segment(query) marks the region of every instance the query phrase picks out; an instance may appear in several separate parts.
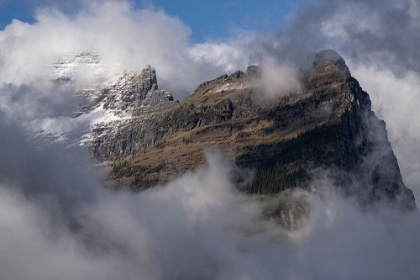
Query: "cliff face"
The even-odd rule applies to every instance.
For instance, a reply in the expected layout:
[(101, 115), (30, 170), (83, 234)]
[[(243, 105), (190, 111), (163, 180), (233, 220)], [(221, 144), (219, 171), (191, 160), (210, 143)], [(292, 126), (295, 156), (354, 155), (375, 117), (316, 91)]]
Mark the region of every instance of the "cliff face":
[[(181, 103), (175, 102), (168, 92), (158, 90), (155, 70), (149, 67), (139, 75), (131, 75), (130, 88), (120, 98), (133, 115), (131, 119), (94, 130), (90, 144), (97, 160), (112, 162), (111, 178), (119, 183), (131, 185), (134, 189), (148, 187), (158, 182), (164, 182), (204, 163), (203, 149), (216, 149), (239, 166), (255, 170), (252, 182), (240, 185), (246, 192), (260, 194), (278, 194), (285, 190), (297, 187), (308, 188), (310, 179), (317, 176), (321, 169), (329, 169), (328, 174), (346, 195), (355, 195), (362, 205), (370, 205), (380, 201), (386, 201), (402, 209), (412, 209), (416, 208), (413, 194), (403, 183), (397, 162), (388, 139), (384, 122), (379, 120), (372, 111), (369, 96), (351, 75), (343, 59), (333, 51), (324, 51), (314, 55), (311, 69), (302, 70), (301, 77), (303, 87), (301, 92), (291, 93), (273, 100), (264, 100), (257, 81), (260, 74), (257, 67), (251, 67), (245, 72), (239, 71), (202, 84), (193, 93)], [(121, 102), (107, 92), (105, 106), (121, 106)], [(122, 92), (115, 87), (113, 92)]]
[(104, 92), (103, 107), (111, 110), (122, 115), (129, 115), (130, 117), (103, 125), (95, 126), (92, 130), (90, 140), (87, 144), (92, 146), (94, 156), (101, 161), (113, 161), (142, 152), (146, 151), (149, 147), (154, 145), (158, 139), (155, 131), (162, 119), (162, 117), (174, 108), (178, 106), (178, 101), (173, 99), (172, 95), (167, 91), (158, 89), (155, 70), (148, 65), (140, 74), (130, 73), (126, 73), (114, 84), (103, 89)]

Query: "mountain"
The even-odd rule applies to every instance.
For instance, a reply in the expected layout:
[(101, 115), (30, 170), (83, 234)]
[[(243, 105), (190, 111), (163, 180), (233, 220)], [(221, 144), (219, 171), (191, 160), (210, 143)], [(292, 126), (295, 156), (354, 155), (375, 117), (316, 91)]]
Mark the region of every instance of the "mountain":
[[(28, 126), (29, 130), (39, 136), (47, 137), (52, 140), (70, 145), (90, 146), (93, 139), (99, 137), (102, 131), (110, 136), (115, 130), (119, 130), (124, 125), (130, 126), (134, 121), (139, 122), (149, 123), (154, 111), (165, 111), (164, 106), (178, 103), (168, 91), (158, 89), (156, 79), (156, 71), (148, 65), (141, 73), (123, 71), (119, 65), (106, 65), (102, 63), (100, 56), (90, 52), (71, 54), (58, 58), (56, 63), (51, 68), (52, 78), (56, 85), (63, 88), (68, 87), (72, 90), (77, 89), (77, 111), (71, 116), (66, 115), (60, 116), (42, 116), (34, 119)], [(169, 103), (163, 102), (167, 100), (174, 101)]]
[(159, 182), (163, 182), (198, 167), (205, 162), (204, 149), (216, 149), (239, 166), (255, 170), (253, 182), (243, 187), (246, 192), (262, 194), (276, 194), (295, 187), (307, 188), (309, 180), (314, 177), (318, 168), (329, 169), (330, 175), (346, 194), (356, 194), (363, 204), (385, 200), (404, 208), (415, 208), (414, 195), (403, 183), (397, 162), (386, 134), (385, 123), (377, 118), (372, 110), (368, 94), (363, 91), (356, 79), (352, 77), (343, 59), (334, 51), (323, 51), (313, 55), (311, 68), (302, 71), (301, 76), (303, 87), (301, 92), (290, 93), (275, 100), (261, 100), (262, 91), (255, 81), (261, 73), (257, 67), (249, 67), (246, 72), (238, 71), (230, 75), (223, 75), (214, 80), (200, 84), (193, 94), (180, 103), (175, 101), (169, 93), (158, 90), (155, 70), (148, 66), (138, 75), (132, 76), (130, 90), (123, 90), (121, 99), (125, 107), (130, 107), (133, 117), (130, 121), (104, 128), (94, 129), (92, 145), (94, 156), (101, 161), (113, 162), (112, 178), (118, 182), (139, 187), (147, 187)]
[[(127, 185), (136, 190), (163, 183), (205, 163), (205, 150), (217, 150), (243, 170), (250, 170), (253, 175), (251, 181), (239, 171), (231, 177), (243, 191), (252, 194), (273, 195), (283, 202), (273, 210), (288, 227), (294, 227), (295, 221), (286, 218), (292, 212), (308, 213), (310, 207), (301, 199), (292, 204), (289, 190), (299, 187), (314, 192), (320, 191), (310, 182), (320, 176), (327, 176), (343, 194), (355, 197), (362, 207), (369, 207), (383, 201), (399, 209), (416, 209), (413, 192), (404, 185), (395, 155), (387, 138), (385, 123), (377, 118), (372, 110), (369, 96), (351, 74), (344, 60), (334, 51), (328, 50), (315, 53), (310, 59), (311, 67), (300, 71), (302, 89), (273, 99), (264, 98), (260, 76), (264, 74), (255, 66), (251, 66), (244, 72), (240, 71), (203, 83), (188, 97), (180, 103), (167, 91), (158, 89), (156, 70), (149, 65), (139, 73), (127, 72), (89, 91), (85, 89), (80, 91), (85, 100), (79, 118), (101, 109), (115, 116), (105, 122), (96, 122), (84, 137), (82, 144), (90, 147), (95, 159), (108, 165), (111, 179), (118, 185)], [(95, 59), (86, 59), (90, 63), (100, 63)]]

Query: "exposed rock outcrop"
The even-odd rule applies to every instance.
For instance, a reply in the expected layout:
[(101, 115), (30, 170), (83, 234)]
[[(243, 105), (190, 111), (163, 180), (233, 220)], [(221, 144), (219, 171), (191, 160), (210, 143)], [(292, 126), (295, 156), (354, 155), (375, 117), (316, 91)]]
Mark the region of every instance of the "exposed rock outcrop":
[[(197, 167), (204, 162), (203, 149), (217, 149), (239, 166), (256, 170), (254, 180), (244, 188), (245, 192), (260, 194), (276, 194), (296, 187), (307, 188), (310, 181), (320, 169), (329, 169), (329, 175), (346, 195), (355, 195), (362, 205), (371, 205), (383, 200), (401, 209), (412, 209), (416, 208), (413, 194), (403, 183), (395, 156), (386, 135), (385, 123), (377, 118), (372, 110), (368, 94), (363, 91), (356, 79), (352, 77), (343, 59), (335, 51), (322, 51), (312, 57), (312, 67), (301, 71), (302, 91), (280, 96), (272, 102), (257, 102), (257, 97), (263, 93), (254, 81), (260, 77), (261, 73), (257, 66), (251, 66), (246, 72), (238, 71), (230, 75), (223, 75), (214, 80), (199, 85), (192, 95), (179, 104), (173, 101), (169, 93), (158, 90), (155, 71), (148, 67), (140, 74), (128, 76), (130, 87), (127, 91), (116, 87), (108, 92), (106, 106), (126, 106), (131, 108), (134, 118), (120, 125), (94, 131), (93, 144), (94, 155), (100, 160), (114, 162), (111, 174), (115, 181), (136, 187), (147, 187), (157, 182), (162, 182)], [(122, 92), (121, 100), (114, 99), (111, 91)]]
[[(240, 174), (233, 176), (242, 190), (252, 194), (262, 194), (275, 199), (277, 204), (266, 212), (277, 217), (281, 224), (290, 229), (298, 229), (304, 224), (311, 207), (306, 196), (293, 196), (290, 191), (297, 187), (317, 192), (317, 186), (309, 182), (326, 175), (343, 194), (356, 197), (362, 207), (369, 208), (383, 201), (398, 209), (416, 209), (413, 192), (404, 185), (397, 162), (387, 137), (385, 123), (377, 118), (372, 110), (368, 94), (362, 90), (358, 82), (351, 74), (344, 60), (336, 52), (328, 50), (314, 54), (310, 59), (312, 67), (300, 71), (302, 90), (298, 92), (282, 93), (274, 100), (261, 98), (264, 94), (259, 80), (264, 73), (256, 66), (251, 66), (244, 72), (238, 71), (230, 75), (224, 75), (199, 85), (195, 91), (180, 104), (169, 92), (158, 88), (156, 71), (149, 65), (139, 73), (127, 72), (96, 88), (79, 90), (83, 101), (80, 114), (86, 114), (100, 108), (115, 115), (115, 120), (95, 124), (83, 143), (91, 148), (96, 159), (108, 163), (111, 178), (119, 185), (127, 185), (135, 189), (147, 188), (159, 182), (163, 182), (196, 168), (205, 162), (203, 150), (208, 149), (217, 149), (228, 159), (245, 169), (253, 170), (254, 176), (251, 182), (246, 183)], [(87, 53), (75, 58), (94, 65), (100, 64), (97, 57)], [(68, 73), (64, 65), (70, 58), (55, 66), (58, 73)], [(60, 82), (69, 81), (64, 74), (59, 74)]]
[(158, 89), (155, 69), (148, 65), (140, 74), (130, 73), (126, 73), (115, 83), (103, 89), (104, 93), (104, 108), (114, 110), (115, 114), (125, 115), (129, 114), (130, 118), (119, 121), (112, 122), (105, 126), (101, 125), (94, 127), (91, 133), (91, 140), (88, 144), (93, 147), (93, 153), (96, 158), (102, 161), (113, 161), (127, 156), (134, 155), (139, 152), (143, 152), (156, 143), (160, 136), (154, 133), (155, 129), (159, 124), (164, 115), (169, 111), (178, 105), (178, 101), (174, 99), (168, 91)]

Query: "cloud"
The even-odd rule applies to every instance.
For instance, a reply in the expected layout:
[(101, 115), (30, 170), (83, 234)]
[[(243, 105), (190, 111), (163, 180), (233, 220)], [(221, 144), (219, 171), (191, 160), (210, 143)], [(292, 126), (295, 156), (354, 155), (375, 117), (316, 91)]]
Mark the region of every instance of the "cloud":
[[(206, 65), (207, 64), (214, 64), (215, 66), (224, 67), (228, 71), (235, 71), (239, 69), (243, 69), (247, 67), (249, 62), (247, 59), (246, 53), (241, 49), (241, 46), (237, 46), (231, 45), (224, 43), (216, 43), (206, 42), (208, 43), (197, 44), (191, 47), (188, 51), (188, 55), (198, 64)], [(237, 67), (240, 65), (240, 68)]]
[(418, 72), (420, 71), (418, 64), (413, 61), (413, 57), (418, 57), (420, 54), (416, 45), (420, 42), (419, 27), (419, 21), (420, 7), (416, 1), (408, 0), (396, 2), (390, 1), (358, 1), (348, 1), (341, 5), (336, 1), (329, 1), (331, 16), (324, 19), (322, 23), (325, 33), (333, 39), (338, 39), (343, 50), (351, 56), (352, 60), (365, 63), (370, 62), (391, 69), (395, 72), (400, 74), (410, 70)]
[[(157, 70), (161, 88), (169, 89), (178, 98), (182, 98), (191, 93), (199, 83), (211, 77), (215, 77), (227, 71), (237, 70), (239, 62), (239, 51), (225, 45), (191, 46), (189, 43), (190, 29), (177, 18), (168, 16), (162, 10), (150, 9), (135, 9), (127, 1), (102, 1), (84, 3), (75, 15), (67, 15), (54, 8), (46, 7), (37, 10), (34, 24), (30, 24), (15, 20), (0, 32), (0, 39), (2, 46), (0, 53), (0, 87), (7, 85), (18, 87), (42, 83), (46, 87), (51, 74), (47, 70), (55, 62), (64, 55), (89, 51), (99, 54), (103, 63), (109, 67), (120, 69), (139, 71), (149, 64), (154, 66)], [(221, 49), (218, 56), (208, 57), (217, 49)], [(228, 59), (229, 55), (236, 53), (237, 60)], [(200, 53), (203, 48), (207, 48), (204, 53)]]
[(261, 79), (258, 80), (259, 86), (262, 90), (266, 99), (271, 101), (282, 96), (284, 96), (290, 93), (300, 92), (302, 86), (299, 78), (299, 70), (293, 65), (283, 64), (279, 64), (274, 57), (266, 56), (261, 63)]
[[(126, 2), (97, 2), (83, 7), (79, 13), (69, 16), (55, 10), (39, 10), (34, 25), (15, 20), (0, 33), (0, 87), (2, 110), (6, 113), (0, 117), (0, 268), (5, 279), (313, 279), (414, 279), (420, 274), (417, 263), (420, 228), (418, 212), (403, 216), (385, 208), (379, 209), (377, 214), (362, 212), (353, 203), (330, 190), (323, 198), (309, 194), (312, 205), (312, 215), (306, 228), (300, 232), (288, 233), (274, 221), (262, 219), (263, 204), (235, 190), (229, 175), (233, 167), (216, 156), (209, 155), (208, 165), (167, 184), (137, 194), (111, 191), (107, 188), (102, 171), (93, 167), (85, 154), (76, 147), (70, 150), (28, 137), (21, 129), (21, 120), (29, 120), (38, 115), (68, 115), (77, 103), (73, 98), (74, 88), (57, 89), (50, 81), (49, 68), (61, 55), (89, 50), (99, 53), (106, 64), (139, 71), (145, 64), (154, 64), (164, 85), (182, 97), (199, 83), (254, 61), (269, 69), (268, 73), (293, 73), (293, 68), (307, 65), (307, 54), (325, 47), (335, 47), (347, 58), (354, 75), (370, 93), (377, 113), (387, 121), (389, 134), (406, 181), (413, 188), (419, 184), (417, 148), (419, 137), (416, 127), (418, 98), (418, 69), (411, 59), (416, 56), (418, 9), (417, 2), (349, 1), (345, 3), (329, 0), (317, 7), (311, 6), (296, 13), (276, 38), (258, 37), (252, 42), (188, 44), (190, 30), (179, 19), (170, 17), (160, 10), (135, 10)], [(311, 183), (319, 189), (334, 187), (326, 177)], [(405, 40), (406, 36), (412, 39), (406, 44), (392, 41)], [(274, 77), (265, 77), (270, 87)], [(277, 80), (274, 88), (285, 88)], [(393, 22), (396, 26), (384, 31)], [(361, 16), (372, 15), (368, 20)]]
[(53, 153), (45, 149), (36, 149), (31, 141), (23, 140), (16, 126), (2, 124), (0, 128), (3, 138), (0, 146), (1, 162), (9, 159), (9, 170), (2, 165), (0, 176), (0, 267), (3, 277), (10, 279), (78, 279), (82, 278), (95, 279), (243, 279), (318, 279), (415, 278), (420, 272), (416, 264), (419, 254), (417, 247), (420, 228), (417, 212), (404, 216), (384, 209), (377, 215), (360, 211), (352, 202), (343, 199), (331, 189), (331, 181), (325, 178), (313, 182), (315, 187), (330, 193), (321, 197), (307, 194), (312, 204), (312, 215), (304, 232), (287, 232), (274, 221), (262, 218), (262, 202), (237, 191), (230, 179), (233, 166), (216, 154), (208, 154), (208, 164), (196, 171), (188, 173), (164, 186), (159, 186), (140, 193), (114, 192), (101, 186), (101, 179), (77, 167), (82, 161), (72, 153), (64, 157), (66, 150)]

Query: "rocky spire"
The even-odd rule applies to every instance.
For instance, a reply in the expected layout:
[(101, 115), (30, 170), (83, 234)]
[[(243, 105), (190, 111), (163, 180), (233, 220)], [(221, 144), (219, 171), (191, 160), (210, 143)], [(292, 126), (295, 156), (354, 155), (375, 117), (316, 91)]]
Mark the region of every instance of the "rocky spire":
[(336, 51), (327, 49), (328, 50), (322, 50), (312, 55), (309, 59), (312, 63), (314, 67), (321, 64), (327, 64), (334, 65), (338, 71), (345, 75), (345, 77), (350, 77), (351, 75), (350, 71), (345, 62), (345, 61)]
[(147, 65), (141, 72), (140, 74), (135, 75), (134, 79), (133, 79), (136, 88), (135, 93), (139, 100), (144, 100), (146, 97), (147, 93), (154, 90), (158, 90), (157, 80), (156, 76), (156, 72), (154, 68), (149, 65)]

